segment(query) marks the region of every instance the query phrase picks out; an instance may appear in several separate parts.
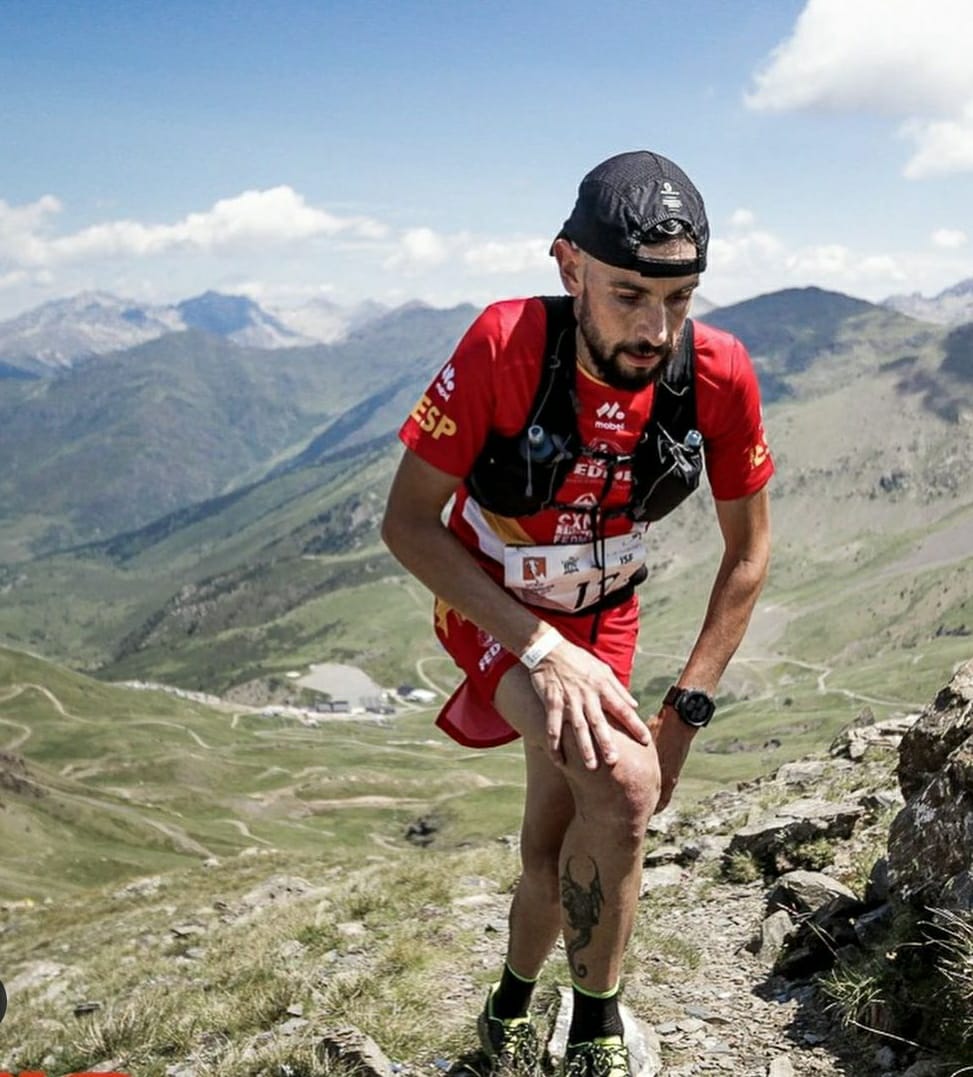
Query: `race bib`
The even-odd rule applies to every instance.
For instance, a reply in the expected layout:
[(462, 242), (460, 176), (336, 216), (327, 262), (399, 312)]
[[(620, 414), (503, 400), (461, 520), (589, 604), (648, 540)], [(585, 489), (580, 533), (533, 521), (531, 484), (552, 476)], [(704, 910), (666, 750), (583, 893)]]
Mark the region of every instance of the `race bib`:
[[(609, 594), (627, 585), (635, 573), (644, 565), (646, 556), (642, 539), (646, 528), (640, 527), (626, 534), (607, 539), (602, 543), (564, 544), (545, 546), (529, 546), (509, 545), (504, 547), (504, 582), (507, 589), (528, 604), (561, 611), (578, 612), (596, 604), (602, 597), (602, 577), (604, 573), (604, 594)], [(604, 569), (597, 566), (595, 558), (596, 550)]]

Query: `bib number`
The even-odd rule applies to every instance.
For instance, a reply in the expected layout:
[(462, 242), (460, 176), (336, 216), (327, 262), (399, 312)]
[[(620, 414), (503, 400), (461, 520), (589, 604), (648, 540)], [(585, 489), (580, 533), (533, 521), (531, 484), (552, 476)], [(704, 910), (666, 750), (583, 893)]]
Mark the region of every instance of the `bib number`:
[(646, 555), (643, 543), (644, 528), (638, 528), (628, 533), (597, 543), (598, 564), (595, 557), (596, 547), (592, 543), (543, 546), (505, 546), (504, 551), (504, 580), (506, 588), (528, 604), (561, 611), (578, 612), (596, 604), (602, 597), (624, 587), (644, 564)]

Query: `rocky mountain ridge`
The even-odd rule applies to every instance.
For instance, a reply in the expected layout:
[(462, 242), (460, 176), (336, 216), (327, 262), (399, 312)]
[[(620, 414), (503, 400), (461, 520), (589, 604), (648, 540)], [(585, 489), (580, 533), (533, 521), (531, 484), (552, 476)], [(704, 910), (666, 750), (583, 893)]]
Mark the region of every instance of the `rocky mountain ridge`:
[(46, 376), (91, 358), (129, 349), (162, 336), (194, 329), (207, 332), (245, 347), (273, 350), (336, 342), (390, 311), (382, 304), (366, 302), (347, 309), (320, 297), (292, 309), (268, 309), (248, 297), (209, 291), (171, 305), (138, 302), (103, 292), (84, 292), (69, 298), (54, 300), (0, 323), (0, 366), (7, 376), (27, 375)]
[(884, 306), (920, 320), (948, 326), (955, 326), (973, 321), (973, 278), (967, 278), (931, 297), (927, 297), (917, 292), (909, 294), (892, 296), (883, 301)]

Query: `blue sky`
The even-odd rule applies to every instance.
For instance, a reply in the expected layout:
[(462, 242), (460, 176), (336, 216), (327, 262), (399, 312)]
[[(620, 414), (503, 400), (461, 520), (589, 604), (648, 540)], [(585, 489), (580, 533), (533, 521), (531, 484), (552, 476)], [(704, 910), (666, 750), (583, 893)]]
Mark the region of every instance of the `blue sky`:
[(94, 288), (145, 301), (170, 302), (210, 289), (249, 294), (270, 306), (292, 306), (321, 295), (343, 304), (370, 298), (396, 303), (415, 297), (440, 305), (559, 289), (546, 246), (569, 212), (581, 176), (598, 161), (623, 150), (651, 147), (675, 159), (695, 181), (707, 201), (714, 239), (702, 293), (722, 304), (781, 287), (816, 284), (876, 300), (898, 291), (932, 293), (973, 274), (973, 8), (969, 0), (685, 0), (681, 3), (554, 0), (354, 3), (59, 2), (4, 0), (0, 19), (0, 318), (50, 299)]

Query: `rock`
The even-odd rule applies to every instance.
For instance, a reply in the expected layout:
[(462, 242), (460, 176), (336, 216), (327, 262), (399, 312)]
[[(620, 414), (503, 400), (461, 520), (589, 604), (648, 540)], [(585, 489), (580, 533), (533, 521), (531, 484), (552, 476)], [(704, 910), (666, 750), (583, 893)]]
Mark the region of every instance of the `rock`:
[(848, 887), (827, 875), (820, 872), (798, 870), (787, 873), (780, 877), (768, 896), (768, 909), (772, 910), (780, 908), (799, 914), (813, 913), (827, 906), (833, 914), (847, 911), (859, 905), (858, 899)]
[(765, 872), (776, 874), (801, 867), (800, 846), (822, 839), (834, 841), (849, 839), (864, 811), (860, 805), (852, 803), (836, 803), (812, 798), (797, 800), (737, 831), (732, 837), (725, 854), (726, 860), (738, 853), (749, 854)]
[(342, 1028), (325, 1032), (314, 1048), (316, 1057), (326, 1068), (337, 1063), (342, 1069), (353, 1068), (357, 1077), (389, 1077), (392, 1071), (391, 1062), (372, 1039), (353, 1026), (347, 1026)]
[(680, 858), (681, 850), (680, 846), (673, 844), (664, 844), (646, 853), (643, 859), (643, 866), (649, 868), (677, 862)]
[[(619, 1009), (624, 1028), (624, 1035), (630, 1058), (630, 1070), (632, 1077), (655, 1077), (662, 1072), (661, 1047), (658, 1036), (654, 1030), (644, 1022), (634, 1016), (625, 1004), (620, 1004)], [(548, 1053), (552, 1063), (558, 1068), (563, 1060), (573, 1006), (572, 992), (566, 988), (560, 988), (559, 1008), (548, 1045)]]
[(336, 924), (336, 930), (340, 938), (347, 940), (352, 940), (364, 938), (368, 934), (366, 925), (360, 921), (348, 921)]
[(862, 947), (868, 948), (879, 945), (887, 935), (893, 916), (892, 905), (885, 903), (858, 916), (854, 921), (853, 928), (858, 941)]
[(787, 910), (779, 909), (763, 920), (757, 932), (746, 947), (767, 965), (773, 965), (787, 940), (794, 934), (796, 928)]
[(929, 907), (941, 906), (964, 912), (973, 912), (973, 888), (964, 885), (961, 877), (973, 871), (973, 661), (966, 663), (926, 709), (901, 743), (897, 775), (907, 803), (892, 823), (889, 838), (890, 891), (894, 902)]
[(794, 1077), (795, 1072), (792, 1064), (787, 1056), (779, 1056), (770, 1063), (767, 1073), (767, 1077)]
[(923, 711), (900, 745), (897, 773), (901, 790), (907, 800), (913, 797), (941, 771), (951, 753), (968, 739), (973, 731), (973, 659), (961, 667), (949, 683)]
[(887, 901), (890, 895), (889, 886), (889, 870), (887, 857), (881, 857), (876, 861), (871, 870), (868, 883), (866, 887), (865, 898), (866, 903), (871, 904), (883, 903)]
[(290, 902), (313, 891), (311, 884), (301, 877), (281, 875), (275, 875), (248, 891), (240, 900), (240, 904), (247, 910), (263, 909), (270, 905), (282, 905)]
[(99, 1001), (82, 1001), (75, 1004), (73, 1008), (73, 1012), (76, 1017), (81, 1016), (99, 1011), (103, 1008), (103, 1003)]
[(896, 1066), (897, 1062), (897, 1056), (895, 1051), (890, 1047), (886, 1045), (876, 1050), (874, 1057), (876, 1065), (884, 1069), (888, 1069)]
[(114, 892), (112, 896), (117, 899), (125, 899), (135, 897), (152, 896), (165, 887), (166, 883), (162, 876), (151, 876), (135, 880)]
[(643, 870), (640, 891), (640, 897), (655, 889), (679, 885), (683, 877), (683, 869), (676, 864), (664, 864), (664, 865)]
[(790, 785), (812, 785), (825, 773), (826, 763), (822, 760), (803, 760), (782, 764), (774, 774), (774, 782)]
[(182, 938), (205, 935), (206, 933), (206, 928), (197, 924), (185, 924), (181, 925), (173, 925), (170, 929), (171, 933), (177, 937)]
[(945, 1077), (945, 1074), (953, 1067), (948, 1067), (942, 1063), (926, 1059), (928, 1060), (918, 1060), (902, 1073), (902, 1077)]

